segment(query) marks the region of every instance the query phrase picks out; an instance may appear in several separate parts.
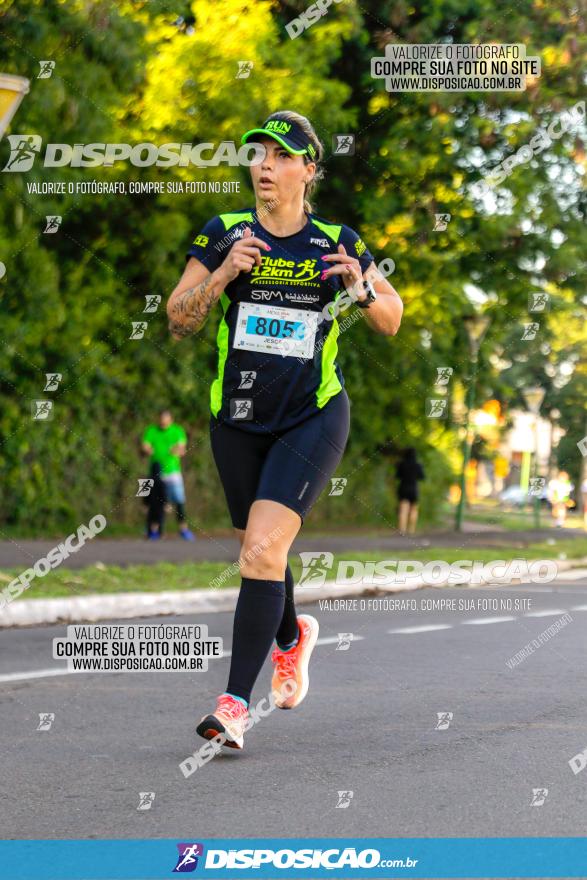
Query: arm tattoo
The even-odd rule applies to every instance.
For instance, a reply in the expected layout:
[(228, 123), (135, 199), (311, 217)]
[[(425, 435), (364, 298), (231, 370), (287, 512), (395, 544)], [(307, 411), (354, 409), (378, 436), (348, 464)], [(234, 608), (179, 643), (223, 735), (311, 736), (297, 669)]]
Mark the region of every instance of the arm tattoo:
[(194, 329), (186, 327), (185, 325), (178, 323), (174, 321), (169, 321), (169, 330), (173, 337), (179, 339), (184, 338), (191, 335), (195, 332)]
[(169, 324), (170, 331), (175, 337), (182, 338), (191, 335), (201, 328), (218, 297), (212, 284), (212, 275), (210, 274), (197, 286), (183, 291), (176, 299), (172, 307), (173, 317)]

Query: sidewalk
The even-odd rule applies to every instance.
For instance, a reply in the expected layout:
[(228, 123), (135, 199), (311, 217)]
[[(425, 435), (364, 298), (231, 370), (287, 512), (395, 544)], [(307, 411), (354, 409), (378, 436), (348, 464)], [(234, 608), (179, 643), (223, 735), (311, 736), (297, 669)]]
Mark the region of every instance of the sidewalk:
[[(292, 554), (307, 551), (340, 553), (349, 551), (380, 552), (417, 550), (431, 546), (460, 548), (501, 546), (506, 545), (523, 547), (530, 543), (585, 538), (587, 534), (579, 529), (546, 529), (510, 532), (490, 529), (486, 526), (468, 523), (461, 534), (450, 532), (432, 532), (403, 537), (392, 531), (387, 534), (372, 535), (366, 530), (364, 534), (301, 534), (292, 547)], [(232, 535), (218, 534), (205, 537), (198, 535), (194, 543), (186, 542), (174, 536), (153, 543), (142, 539), (116, 539), (98, 538), (86, 542), (85, 546), (62, 563), (63, 568), (78, 569), (100, 562), (106, 565), (146, 565), (161, 562), (220, 561), (233, 562), (238, 556), (238, 542)], [(26, 569), (68, 536), (50, 540), (28, 539), (16, 539), (0, 541), (0, 570), (9, 568)]]
[[(47, 599), (23, 599), (12, 602), (0, 610), (0, 627), (11, 627), (118, 620), (163, 615), (194, 615), (234, 611), (239, 592), (238, 588), (202, 588), (182, 591), (116, 593)], [(420, 574), (409, 574), (401, 578), (389, 576), (386, 583), (366, 577), (359, 582), (326, 580), (322, 585), (302, 585), (295, 588), (296, 605), (314, 603), (321, 599), (343, 600), (352, 597), (386, 595), (415, 590), (430, 586)], [(556, 561), (557, 577), (566, 576), (571, 580), (587, 581), (587, 558)], [(445, 580), (434, 582), (434, 588), (468, 586), (467, 580)], [(515, 585), (529, 581), (513, 576), (507, 585)], [(493, 584), (489, 581), (486, 586), (490, 589)]]

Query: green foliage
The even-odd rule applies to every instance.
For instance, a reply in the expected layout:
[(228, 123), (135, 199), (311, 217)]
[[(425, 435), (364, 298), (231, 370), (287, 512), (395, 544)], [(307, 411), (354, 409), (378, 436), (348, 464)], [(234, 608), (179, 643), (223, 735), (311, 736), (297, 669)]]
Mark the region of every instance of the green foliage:
[[(352, 439), (338, 473), (350, 480), (343, 496), (322, 498), (312, 517), (317, 524), (370, 523), (386, 527), (395, 523), (394, 456), (406, 445), (416, 446), (429, 476), (422, 490), (422, 517), (432, 521), (459, 464), (458, 429), (450, 418), (442, 425), (425, 418), (424, 400), (433, 395), (437, 366), (453, 366), (457, 397), (470, 372), (461, 317), (469, 311), (464, 286), (472, 284), (485, 292), (492, 321), (480, 358), (479, 397), (497, 396), (505, 406), (518, 403), (522, 385), (538, 382), (548, 389), (545, 406), (558, 409), (567, 435), (559, 451), (575, 479), (580, 465), (576, 444), (585, 433), (585, 229), (584, 152), (579, 134), (564, 136), (542, 155), (513, 171), (492, 203), (475, 188), (482, 176), (578, 99), (585, 74), (586, 38), (577, 9), (524, 1), (516, 5), (473, 0), (467, 4), (437, 0), (415, 7), (389, 0), (346, 0), (295, 40), (289, 40), (284, 25), (308, 6), (306, 0), (243, 2), (239, 0), (199, 0), (174, 11), (164, 2), (77, 0), (1, 0), (1, 71), (30, 77), (32, 84), (10, 131), (42, 134), (44, 143), (238, 141), (240, 134), (275, 109), (292, 108), (309, 116), (326, 145), (326, 176), (314, 204), (318, 214), (357, 227), (378, 260), (392, 256), (397, 268), (391, 279), (405, 301), (404, 323), (396, 338), (378, 337), (359, 321), (341, 337), (340, 361), (353, 405)], [(0, 349), (0, 520), (10, 526), (70, 529), (99, 511), (117, 523), (137, 522), (144, 512), (134, 493), (145, 466), (138, 454), (138, 436), (160, 406), (169, 405), (189, 433), (187, 472), (190, 516), (199, 529), (228, 524), (222, 493), (211, 458), (207, 434), (209, 385), (215, 373), (216, 314), (197, 338), (177, 345), (169, 339), (163, 305), (183, 269), (185, 248), (210, 216), (252, 204), (247, 172), (241, 168), (42, 168), (38, 162), (28, 174), (0, 174), (0, 257), (7, 269), (0, 283), (2, 342)], [(523, 94), (390, 94), (370, 74), (370, 57), (383, 54), (385, 42), (439, 42), (449, 37), (456, 41), (522, 42), (542, 58), (543, 76)], [(151, 196), (33, 195), (26, 188), (33, 182), (91, 180), (240, 181), (240, 194)], [(536, 345), (520, 341), (521, 324), (528, 320), (528, 292), (545, 289), (553, 299)], [(331, 135), (346, 130), (358, 135), (355, 157), (331, 156)], [(31, 400), (54, 399), (54, 419), (43, 423), (31, 419)], [(131, 321), (150, 320), (144, 340), (129, 340)], [(40, 58), (57, 61), (52, 78), (36, 80)], [(43, 392), (47, 371), (64, 374), (58, 392)], [(42, 234), (48, 214), (64, 216), (59, 234)], [(143, 315), (146, 293), (162, 296), (157, 315)], [(435, 212), (452, 214), (446, 232), (433, 232)], [(236, 79), (237, 61), (247, 59), (254, 65), (249, 78)], [(194, 18), (192, 35), (173, 24), (178, 14)], [(568, 362), (575, 367), (566, 385), (557, 380)], [(9, 154), (6, 138), (0, 144), (2, 166)]]

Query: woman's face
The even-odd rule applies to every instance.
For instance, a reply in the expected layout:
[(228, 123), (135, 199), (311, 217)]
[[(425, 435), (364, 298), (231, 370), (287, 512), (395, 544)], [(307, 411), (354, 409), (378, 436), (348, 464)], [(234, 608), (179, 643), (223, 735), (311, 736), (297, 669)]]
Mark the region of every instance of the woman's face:
[(250, 167), (252, 182), (257, 201), (267, 202), (276, 200), (285, 203), (303, 199), (305, 184), (311, 180), (315, 171), (315, 163), (305, 164), (303, 156), (291, 154), (272, 138), (263, 137), (258, 140), (265, 148), (265, 156), (262, 161)]

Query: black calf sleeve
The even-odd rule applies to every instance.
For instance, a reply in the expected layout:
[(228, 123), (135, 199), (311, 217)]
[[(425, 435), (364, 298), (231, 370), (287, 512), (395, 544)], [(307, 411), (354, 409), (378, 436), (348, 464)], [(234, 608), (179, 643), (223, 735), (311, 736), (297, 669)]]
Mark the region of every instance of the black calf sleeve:
[(285, 596), (285, 582), (242, 578), (234, 619), (231, 663), (228, 683), (226, 691), (250, 702), (251, 691), (265, 661), (282, 618)]
[(297, 639), (299, 634), (294, 599), (294, 582), (293, 575), (288, 564), (285, 574), (285, 599), (283, 615), (276, 636), (276, 640), (279, 647), (285, 646), (291, 643)]

